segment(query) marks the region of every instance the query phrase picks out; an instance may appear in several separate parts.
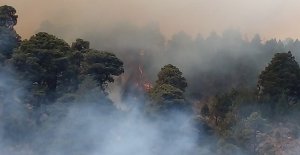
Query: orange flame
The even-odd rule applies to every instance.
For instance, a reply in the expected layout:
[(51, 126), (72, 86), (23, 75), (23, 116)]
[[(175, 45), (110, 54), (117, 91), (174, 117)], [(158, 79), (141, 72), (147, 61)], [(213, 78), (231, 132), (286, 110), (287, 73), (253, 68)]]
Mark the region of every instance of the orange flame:
[(140, 64), (138, 68), (139, 69), (140, 77), (140, 81), (137, 83), (141, 83), (138, 85), (142, 87), (144, 91), (149, 92), (153, 87), (151, 83), (145, 78), (142, 65)]

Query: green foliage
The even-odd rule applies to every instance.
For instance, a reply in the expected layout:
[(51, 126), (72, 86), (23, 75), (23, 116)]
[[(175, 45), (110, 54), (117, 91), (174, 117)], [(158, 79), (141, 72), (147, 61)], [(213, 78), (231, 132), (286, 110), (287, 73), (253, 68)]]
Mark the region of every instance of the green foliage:
[(166, 84), (161, 84), (163, 85), (159, 85), (153, 88), (154, 89), (150, 92), (153, 94), (153, 98), (156, 100), (160, 101), (176, 99), (181, 99), (185, 98), (183, 96), (183, 91), (173, 86)]
[[(21, 40), (20, 36), (16, 33), (16, 31), (3, 27), (0, 27), (0, 56), (6, 59), (10, 57), (14, 49), (18, 47), (21, 41)], [(2, 60), (1, 62), (3, 62)]]
[(82, 52), (89, 49), (90, 43), (87, 41), (82, 40), (84, 39), (77, 38), (79, 39), (75, 39), (77, 40), (71, 44), (73, 45), (70, 47), (74, 50), (81, 51)]
[(30, 89), (33, 93), (33, 94), (39, 98), (44, 98), (45, 96), (51, 101), (53, 101), (62, 94), (76, 91), (80, 82), (86, 76), (91, 76), (104, 91), (104, 89), (108, 82), (114, 82), (113, 76), (118, 76), (124, 72), (123, 66), (123, 62), (117, 58), (114, 54), (107, 52), (101, 52), (96, 50), (88, 49), (88, 42), (78, 38), (74, 44), (72, 50), (66, 42), (52, 35), (42, 32), (32, 36), (29, 40), (23, 41), (21, 45), (13, 55), (12, 61), (16, 70), (20, 72), (23, 79), (30, 81)]
[(84, 69), (83, 73), (86, 75), (92, 76), (93, 78), (98, 84), (102, 90), (104, 90), (109, 82), (114, 82), (114, 80), (113, 76), (117, 76), (122, 74), (124, 71), (123, 66), (123, 62), (115, 56), (116, 55), (108, 52), (94, 50), (90, 50), (83, 54), (85, 55), (84, 56), (83, 69)]
[(179, 89), (167, 84), (163, 84), (153, 88), (150, 93), (151, 98), (154, 102), (152, 103), (153, 108), (159, 110), (167, 110), (173, 108), (174, 108), (179, 105), (175, 105), (178, 104), (184, 104), (184, 99), (183, 92)]
[(291, 98), (296, 98), (298, 99), (300, 95), (300, 70), (299, 66), (291, 52), (287, 52), (289, 53), (276, 53), (269, 64), (265, 69), (266, 70), (262, 71), (259, 77), (258, 83), (259, 95), (262, 97), (269, 96), (275, 100), (279, 98), (283, 94), (284, 94)]
[(236, 124), (241, 118), (248, 117), (253, 111), (257, 111), (256, 100), (254, 92), (246, 89), (242, 89), (240, 90), (232, 90), (231, 92), (225, 93), (211, 97), (206, 101), (199, 111), (203, 117), (202, 120), (215, 129), (216, 132), (219, 136), (226, 137), (230, 136), (231, 132), (231, 127), (236, 125)]
[(14, 25), (15, 26), (17, 24), (17, 20), (18, 16), (14, 14), (16, 14), (16, 12), (15, 8), (14, 8), (10, 6), (4, 5), (5, 6), (0, 6), (0, 27), (4, 27), (12, 29)]
[(166, 110), (174, 108), (182, 109), (182, 108), (186, 107), (187, 103), (184, 98), (184, 91), (187, 85), (187, 84), (184, 77), (182, 77), (182, 73), (180, 72), (178, 68), (170, 64), (165, 66), (164, 66), (158, 74), (158, 79), (156, 82), (156, 84), (152, 90), (150, 90), (149, 95), (151, 100), (150, 109), (154, 109), (158, 111)]
[(52, 35), (42, 32), (41, 32), (31, 37), (29, 40), (23, 41), (20, 46), (13, 55), (12, 60), (14, 66), (19, 72), (23, 79), (30, 81), (30, 88), (35, 95), (42, 96), (48, 96), (50, 100), (55, 100), (56, 96), (56, 89), (59, 83), (61, 83), (65, 76), (68, 71), (68, 66), (69, 64), (67, 55), (70, 50), (70, 48), (66, 42)]
[(21, 39), (20, 37), (13, 28), (17, 23), (17, 20), (18, 16), (16, 15), (16, 11), (13, 7), (5, 5), (4, 6), (0, 6), (0, 62), (3, 63), (6, 59), (10, 58), (14, 48), (18, 47), (21, 41)]
[(176, 67), (170, 64), (169, 64), (165, 66), (164, 66), (158, 74), (158, 80), (156, 82), (157, 85), (168, 84), (177, 88), (183, 91), (184, 91), (187, 86), (187, 84), (186, 79), (182, 76), (182, 72)]
[(265, 111), (265, 115), (269, 115), (267, 116), (272, 117), (275, 115), (280, 114), (280, 115), (284, 114), (288, 114), (292, 107), (298, 102), (300, 94), (300, 68), (293, 55), (289, 52), (287, 53), (276, 53), (267, 67), (261, 73), (258, 80), (258, 96), (260, 100), (263, 104), (263, 111)]
[(24, 51), (26, 54), (26, 51), (32, 51), (36, 49), (51, 50), (55, 50), (58, 52), (64, 53), (67, 51), (65, 50), (70, 50), (70, 48), (69, 46), (64, 40), (60, 39), (53, 35), (49, 34), (45, 32), (39, 32), (28, 40), (23, 41), (22, 46), (20, 46), (20, 50)]
[(233, 92), (223, 94), (221, 95), (217, 95), (213, 100), (213, 101), (210, 106), (210, 110), (211, 114), (214, 118), (215, 122), (215, 126), (216, 124), (218, 126), (221, 121), (225, 119), (227, 114), (232, 110), (234, 103), (235, 98), (237, 94), (236, 91), (231, 91)]
[[(68, 68), (65, 73), (64, 79), (65, 80), (61, 82), (62, 84), (59, 90), (63, 90), (65, 92), (75, 92), (78, 88), (83, 79), (82, 70), (82, 64), (84, 59), (84, 55), (83, 55), (88, 49), (89, 48), (89, 42), (81, 39), (77, 39), (76, 42), (73, 42), (72, 45), (70, 52), (67, 53), (68, 61), (69, 61)], [(85, 48), (78, 48), (84, 45), (81, 45), (77, 42), (81, 42), (87, 44), (88, 46), (85, 46)]]

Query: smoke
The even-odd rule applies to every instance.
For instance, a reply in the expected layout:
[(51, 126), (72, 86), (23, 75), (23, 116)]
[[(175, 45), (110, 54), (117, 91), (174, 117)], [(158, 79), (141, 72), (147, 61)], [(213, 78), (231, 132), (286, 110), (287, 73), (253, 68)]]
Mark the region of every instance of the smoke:
[[(107, 154), (111, 155), (126, 154), (141, 154), (145, 155), (158, 154), (187, 154), (192, 153), (195, 148), (195, 139), (196, 134), (191, 131), (191, 127), (181, 123), (188, 123), (188, 117), (179, 114), (171, 116), (176, 116), (170, 122), (158, 121), (152, 121), (148, 120), (138, 112), (133, 111), (123, 116), (109, 115), (104, 116), (94, 109), (84, 107), (81, 108), (72, 108), (66, 118), (62, 123), (65, 124), (58, 129), (57, 137), (61, 140), (67, 140), (70, 142), (65, 145), (61, 145), (61, 143), (55, 143), (54, 149), (50, 149), (48, 154), (66, 154), (64, 153), (71, 151), (70, 154)], [(174, 123), (180, 123), (181, 125), (177, 125)], [(58, 147), (59, 148), (58, 153), (56, 149)], [(178, 148), (174, 148), (175, 145)]]
[[(139, 68), (143, 69), (146, 79), (154, 84), (157, 74), (162, 66), (168, 64), (172, 64), (176, 66), (181, 70), (188, 81), (187, 95), (197, 99), (207, 96), (231, 90), (233, 88), (248, 88), (255, 89), (258, 76), (276, 52), (288, 52), (290, 49), (298, 61), (300, 57), (298, 51), (300, 50), (299, 41), (291, 39), (281, 40), (272, 39), (268, 40), (263, 40), (258, 34), (248, 39), (241, 31), (234, 29), (229, 29), (221, 33), (212, 32), (207, 38), (201, 35), (194, 37), (182, 31), (175, 34), (169, 39), (164, 36), (159, 25), (154, 23), (143, 26), (138, 26), (127, 22), (123, 22), (105, 29), (92, 29), (82, 32), (78, 37), (91, 42), (91, 47), (97, 49), (105, 50), (113, 52), (124, 62), (125, 70), (125, 79), (134, 79), (133, 83), (137, 81), (139, 74)], [(64, 32), (60, 32), (66, 29), (57, 27), (53, 24), (48, 23), (47, 26), (41, 27), (39, 31), (45, 31), (63, 36), (67, 35), (74, 30), (72, 26)]]
[[(257, 77), (275, 52), (286, 52), (291, 49), (294, 54), (300, 48), (284, 49), (285, 48), (271, 49), (265, 46), (276, 47), (278, 41), (265, 39), (275, 37), (279, 38), (290, 37), (298, 37), (297, 30), (299, 24), (294, 20), (299, 13), (297, 6), (298, 2), (294, 0), (284, 1), (279, 0), (253, 1), (244, 1), (232, 0), (224, 2), (203, 0), (173, 1), (167, 0), (163, 2), (156, 0), (151, 2), (142, 0), (113, 1), (91, 0), (83, 2), (78, 0), (74, 1), (69, 0), (45, 2), (34, 0), (27, 1), (2, 1), (13, 6), (18, 10), (19, 18), (16, 29), (25, 38), (39, 31), (45, 31), (64, 39), (70, 43), (77, 38), (81, 38), (91, 42), (91, 47), (96, 49), (105, 50), (116, 53), (124, 62), (126, 77), (136, 77), (136, 71), (141, 65), (148, 80), (154, 83), (157, 73), (163, 65), (170, 64), (176, 65), (183, 72), (189, 83), (199, 83), (188, 87), (188, 95), (198, 99), (205, 96), (225, 91), (232, 88), (245, 87), (255, 87)], [(262, 36), (255, 42), (251, 42), (257, 32)], [(38, 7), (34, 9), (28, 9), (33, 4)], [(218, 90), (210, 88), (219, 86)], [(228, 78), (231, 82), (223, 82)]]
[[(45, 31), (71, 42), (80, 37), (91, 42), (92, 48), (114, 52), (124, 61), (125, 69), (125, 77), (116, 80), (116, 85), (130, 86), (137, 82), (139, 69), (142, 68), (146, 77), (153, 83), (160, 68), (166, 64), (173, 64), (180, 68), (187, 80), (189, 85), (186, 93), (188, 97), (199, 100), (212, 95), (225, 92), (233, 88), (255, 88), (258, 74), (266, 65), (274, 53), (291, 51), (299, 59), (300, 42), (293, 40), (280, 41), (273, 39), (267, 41), (264, 37), (298, 37), (295, 29), (299, 28), (299, 23), (295, 22), (295, 16), (299, 15), (296, 1), (292, 0), (286, 2), (270, 0), (262, 2), (253, 1), (249, 2), (234, 0), (224, 2), (208, 1), (173, 1), (167, 0), (164, 4), (160, 1), (139, 1), (135, 0), (118, 2), (114, 0), (105, 2), (93, 0), (82, 2), (78, 0), (72, 1), (41, 1), (33, 0), (9, 2), (5, 0), (1, 2), (16, 7), (20, 18), (16, 29), (25, 39), (36, 32)], [(79, 91), (80, 100), (71, 103), (59, 102), (52, 105), (42, 106), (38, 111), (33, 111), (23, 96), (26, 92), (22, 91), (23, 86), (17, 83), (14, 76), (3, 72), (0, 76), (1, 101), (0, 150), (3, 154), (33, 155), (38, 154), (60, 155), (67, 154), (92, 154), (116, 155), (139, 154), (143, 155), (160, 154), (215, 154), (215, 139), (201, 130), (202, 126), (194, 124), (193, 115), (178, 111), (173, 111), (162, 116), (149, 117), (141, 107), (145, 104), (145, 100), (138, 101), (134, 99), (136, 94), (129, 91), (127, 95), (128, 100), (123, 100), (116, 91), (123, 92), (123, 88), (116, 86), (110, 92), (112, 100), (116, 101), (118, 106), (128, 111), (116, 110), (111, 101), (104, 96), (98, 93), (97, 88), (85, 89)], [(260, 33), (263, 37), (256, 36), (248, 38), (244, 32), (251, 36), (255, 33)], [(238, 30), (232, 29), (224, 30), (236, 26)], [(32, 10), (32, 5), (38, 6)], [(213, 29), (217, 32), (210, 33)]]
[[(26, 105), (22, 103), (21, 99), (24, 94), (22, 88), (22, 83), (20, 83), (14, 78), (15, 76), (11, 69), (4, 67), (0, 67), (0, 94), (1, 98), (0, 105), (0, 138), (1, 140), (0, 145), (0, 149), (3, 154), (6, 150), (11, 148), (7, 147), (13, 141), (18, 141), (22, 139), (26, 139), (26, 132), (24, 129), (31, 123), (25, 118), (28, 118), (28, 114), (26, 110)], [(6, 137), (11, 137), (11, 139), (5, 142)], [(9, 130), (11, 132), (5, 132)]]
[[(83, 154), (96, 155), (100, 154), (107, 155), (129, 155), (133, 154), (150, 155), (156, 154), (159, 155), (172, 154), (176, 155), (189, 154), (205, 155), (211, 153), (210, 147), (206, 143), (208, 141), (206, 134), (196, 125), (193, 114), (180, 111), (170, 111), (161, 115), (148, 115), (140, 105), (144, 103), (135, 103), (136, 106), (126, 111), (116, 109), (110, 101), (96, 89), (86, 90), (84, 94), (79, 90), (80, 96), (73, 102), (68, 102), (62, 99), (51, 105), (43, 105), (38, 109), (32, 110), (31, 107), (26, 105), (26, 101), (24, 95), (23, 85), (17, 82), (14, 74), (3, 69), (0, 74), (1, 105), (0, 119), (1, 117), (0, 132), (0, 150), (1, 154), (17, 155), (37, 155), (41, 154), (50, 155), (61, 155), (68, 154), (79, 155)], [(134, 100), (129, 100), (125, 102), (138, 102)]]
[[(128, 22), (136, 25), (143, 26), (153, 22), (159, 23), (161, 29), (164, 35), (169, 38), (174, 34), (180, 31), (184, 31), (195, 37), (199, 33), (208, 36), (211, 31), (216, 31), (220, 33), (229, 28), (237, 28), (251, 36), (258, 32), (265, 38), (277, 37), (282, 39), (288, 37), (298, 38), (299, 34), (298, 31), (299, 23), (295, 20), (299, 15), (298, 7), (300, 3), (296, 0), (266, 0), (262, 1), (258, 0), (247, 1), (233, 0), (229, 0), (225, 1), (217, 0), (212, 1), (208, 0), (188, 0), (184, 1), (176, 0), (154, 0), (150, 1), (144, 0), (125, 0), (121, 1), (113, 0), (108, 1), (104, 0), (89, 0), (85, 1), (77, 0), (66, 0), (60, 1), (56, 0), (52, 1), (26, 0), (13, 1), (9, 0), (2, 0), (0, 4), (6, 4), (14, 6), (18, 10), (19, 20), (17, 27), (17, 31), (25, 38), (27, 38), (35, 33), (41, 23), (48, 21), (59, 27), (65, 27), (74, 26), (76, 31), (73, 36), (79, 36), (79, 33), (91, 29), (101, 29), (110, 27), (120, 22)], [(33, 10), (31, 6), (35, 6)]]

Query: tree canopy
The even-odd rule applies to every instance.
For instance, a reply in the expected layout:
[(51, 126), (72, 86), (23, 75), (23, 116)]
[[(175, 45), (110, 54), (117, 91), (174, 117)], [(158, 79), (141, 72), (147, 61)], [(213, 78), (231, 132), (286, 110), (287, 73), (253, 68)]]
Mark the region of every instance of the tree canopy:
[(64, 41), (54, 36), (44, 32), (40, 32), (33, 36), (28, 40), (24, 40), (14, 54), (13, 53), (12, 61), (17, 71), (19, 71), (24, 79), (31, 81), (31, 88), (36, 93), (41, 95), (52, 96), (48, 98), (54, 99), (55, 95), (56, 89), (60, 81), (63, 80), (68, 68), (68, 59), (67, 54), (70, 50), (69, 45)]
[(21, 41), (21, 38), (16, 32), (13, 28), (17, 23), (17, 20), (18, 16), (16, 15), (16, 11), (13, 7), (5, 5), (4, 6), (0, 6), (0, 60), (2, 63), (8, 58), (10, 58), (14, 48), (18, 47)]
[(187, 88), (187, 83), (185, 78), (182, 75), (182, 73), (177, 67), (170, 64), (169, 64), (165, 66), (164, 66), (158, 74), (158, 80), (156, 82), (157, 85), (168, 84), (183, 91), (185, 91), (186, 86)]
[(160, 111), (160, 110), (164, 110), (176, 108), (180, 108), (184, 107), (187, 103), (185, 100), (184, 95), (184, 91), (187, 86), (186, 80), (185, 79), (182, 75), (182, 73), (177, 67), (170, 64), (164, 66), (158, 74), (158, 79), (156, 82), (155, 86), (150, 90), (149, 94), (152, 101), (151, 106), (151, 108)]
[(80, 77), (91, 76), (98, 84), (103, 91), (108, 83), (114, 81), (113, 76), (118, 76), (124, 72), (123, 66), (123, 62), (117, 58), (114, 54), (107, 52), (89, 49), (89, 42), (78, 39), (73, 44), (73, 49), (63, 40), (44, 32), (40, 32), (33, 36), (28, 40), (24, 40), (20, 46), (13, 55), (12, 61), (14, 66), (21, 74), (22, 78), (31, 81), (30, 89), (34, 92), (35, 95), (49, 96), (47, 97), (52, 100), (58, 97), (57, 88), (66, 89), (68, 90), (68, 84), (74, 90), (80, 82)]
[(83, 72), (84, 74), (92, 76), (95, 81), (96, 79), (96, 81), (101, 88), (103, 91), (109, 82), (114, 82), (114, 80), (113, 76), (117, 76), (123, 73), (124, 72), (123, 63), (122, 61), (115, 56), (115, 54), (103, 51), (99, 51), (91, 49), (85, 53), (84, 54), (84, 62), (83, 67), (84, 71)]
[(0, 6), (0, 24), (1, 28), (3, 25), (4, 27), (12, 29), (14, 25), (15, 26), (17, 24), (17, 20), (18, 16), (16, 14), (16, 9), (11, 6), (3, 5), (5, 6)]
[(277, 99), (281, 97), (281, 95), (285, 95), (290, 98), (293, 99), (299, 99), (300, 93), (300, 70), (299, 66), (291, 52), (287, 52), (289, 53), (276, 53), (269, 64), (265, 69), (259, 76), (258, 84), (259, 94), (261, 97), (268, 96), (274, 99)]
[(77, 40), (71, 44), (73, 45), (70, 47), (74, 50), (82, 51), (87, 50), (90, 48), (90, 43), (87, 41), (82, 40), (84, 39), (77, 38), (79, 39), (75, 39)]

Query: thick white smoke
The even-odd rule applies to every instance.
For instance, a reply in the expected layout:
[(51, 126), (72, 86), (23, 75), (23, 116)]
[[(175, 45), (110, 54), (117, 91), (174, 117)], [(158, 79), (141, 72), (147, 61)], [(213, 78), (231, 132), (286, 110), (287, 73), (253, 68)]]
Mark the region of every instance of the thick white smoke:
[[(0, 77), (1, 100), (0, 127), (0, 152), (4, 155), (63, 155), (67, 154), (78, 155), (164, 155), (200, 155), (209, 154), (209, 148), (198, 146), (200, 130), (196, 127), (192, 114), (179, 111), (171, 111), (162, 115), (156, 115), (151, 117), (147, 115), (141, 106), (135, 107), (127, 111), (123, 111), (113, 108), (105, 96), (97, 94), (92, 94), (96, 91), (87, 91), (85, 97), (75, 102), (69, 103), (57, 103), (50, 105), (40, 107), (39, 110), (34, 111), (26, 105), (23, 95), (22, 86), (16, 82), (14, 76), (10, 75), (6, 72), (1, 72)], [(86, 98), (94, 98), (91, 100), (87, 101)], [(134, 103), (137, 105), (143, 103)], [(137, 102), (135, 101), (126, 101), (129, 102)]]

